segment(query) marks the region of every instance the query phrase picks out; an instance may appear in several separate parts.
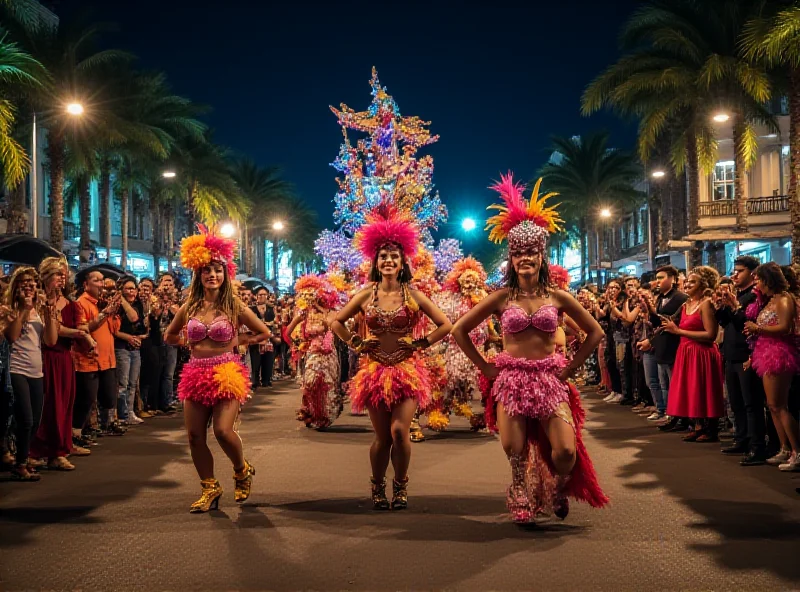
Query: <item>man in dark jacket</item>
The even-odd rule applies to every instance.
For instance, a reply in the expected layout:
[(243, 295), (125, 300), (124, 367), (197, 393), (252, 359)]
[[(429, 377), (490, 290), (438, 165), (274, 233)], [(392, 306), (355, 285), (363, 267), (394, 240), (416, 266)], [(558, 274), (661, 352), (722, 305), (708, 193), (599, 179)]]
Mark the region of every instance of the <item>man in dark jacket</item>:
[[(657, 299), (648, 302), (650, 310), (650, 321), (654, 330), (662, 325), (662, 316), (674, 317), (678, 314), (688, 297), (678, 289), (679, 270), (671, 265), (667, 265), (657, 268), (656, 279), (658, 294)], [(657, 366), (658, 382), (660, 389), (659, 397), (662, 401), (659, 411), (665, 412), (668, 402), (669, 387), (678, 346), (680, 342), (680, 336), (664, 332), (658, 332), (640, 349), (651, 354)], [(676, 431), (688, 428), (688, 423), (681, 418), (671, 417), (666, 423), (659, 426), (662, 431)]]
[(747, 306), (755, 300), (753, 272), (760, 262), (756, 258), (749, 256), (740, 256), (734, 262), (734, 268), (731, 278), (736, 289), (735, 295), (729, 288), (721, 290), (716, 316), (719, 323), (724, 329), (722, 351), (725, 362), (725, 379), (730, 406), (734, 414), (735, 432), (733, 445), (722, 450), (723, 454), (738, 454), (745, 455), (741, 462), (743, 466), (762, 465), (766, 459), (765, 432), (765, 396), (762, 382), (753, 369), (745, 366), (751, 354), (743, 330), (746, 320), (745, 313)]

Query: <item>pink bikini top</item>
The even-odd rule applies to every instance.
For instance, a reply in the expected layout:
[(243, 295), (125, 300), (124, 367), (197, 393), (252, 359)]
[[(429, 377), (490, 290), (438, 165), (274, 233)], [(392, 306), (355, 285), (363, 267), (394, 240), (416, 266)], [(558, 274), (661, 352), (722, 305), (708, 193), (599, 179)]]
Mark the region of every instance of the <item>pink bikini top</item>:
[(509, 333), (518, 333), (523, 331), (530, 327), (534, 328), (545, 333), (555, 333), (559, 324), (559, 318), (558, 309), (554, 306), (550, 304), (543, 305), (534, 313), (529, 315), (524, 309), (519, 306), (511, 303), (501, 315), (501, 322), (503, 331)]
[(228, 342), (232, 340), (235, 335), (235, 330), (233, 326), (226, 316), (220, 314), (208, 326), (200, 320), (194, 317), (190, 319), (187, 324), (187, 337), (190, 342), (195, 343), (207, 338), (217, 342)]

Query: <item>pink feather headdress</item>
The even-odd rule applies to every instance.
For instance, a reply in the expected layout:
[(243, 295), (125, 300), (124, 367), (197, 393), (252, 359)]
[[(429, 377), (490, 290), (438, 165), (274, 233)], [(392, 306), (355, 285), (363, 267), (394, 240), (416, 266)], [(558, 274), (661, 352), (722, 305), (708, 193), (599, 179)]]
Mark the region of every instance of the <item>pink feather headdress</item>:
[(557, 287), (562, 290), (566, 290), (569, 288), (570, 280), (570, 276), (568, 270), (560, 265), (550, 264), (549, 269), (550, 281)]
[(196, 271), (208, 265), (213, 261), (225, 264), (228, 270), (228, 274), (231, 279), (235, 277), (237, 269), (234, 260), (237, 245), (236, 240), (225, 238), (216, 234), (213, 228), (209, 228), (201, 224), (197, 224), (198, 234), (184, 238), (181, 242), (181, 265), (185, 268)]
[(489, 239), (497, 244), (507, 239), (509, 244), (509, 249), (512, 254), (528, 251), (543, 253), (550, 233), (560, 230), (558, 224), (562, 221), (554, 207), (545, 207), (545, 201), (557, 193), (547, 193), (539, 198), (539, 190), (542, 181), (541, 177), (535, 184), (530, 200), (526, 200), (522, 194), (526, 185), (514, 182), (513, 175), (510, 171), (507, 175), (501, 175), (501, 180), (490, 187), (499, 193), (505, 205), (495, 204), (488, 207), (500, 212), (488, 219), (486, 230), (490, 230)]
[(374, 211), (366, 216), (366, 222), (357, 233), (354, 240), (356, 246), (367, 260), (372, 261), (379, 250), (388, 245), (396, 246), (401, 249), (407, 261), (411, 260), (417, 252), (419, 237), (419, 229), (409, 214), (401, 211), (391, 204), (384, 202), (376, 207)]

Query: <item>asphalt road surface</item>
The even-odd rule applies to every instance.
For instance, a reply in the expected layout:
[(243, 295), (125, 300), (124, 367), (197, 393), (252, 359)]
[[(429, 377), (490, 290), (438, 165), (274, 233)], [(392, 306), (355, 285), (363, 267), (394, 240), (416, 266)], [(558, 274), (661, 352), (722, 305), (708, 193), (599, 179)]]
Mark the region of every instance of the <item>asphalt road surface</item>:
[(78, 467), (73, 473), (45, 472), (40, 483), (8, 483), (0, 473), (0, 589), (5, 590), (494, 590), (800, 590), (800, 497), (794, 492), (800, 481), (771, 467), (740, 468), (736, 459), (721, 456), (718, 444), (684, 444), (677, 435), (662, 434), (625, 408), (603, 404), (596, 395), (588, 394), (587, 444), (612, 505), (601, 511), (573, 503), (568, 520), (526, 529), (515, 526), (505, 514), (504, 489), (509, 479), (509, 468), (496, 437), (469, 433), (464, 422), (413, 447), (409, 511), (378, 514), (370, 510), (368, 448), (371, 436), (367, 418), (344, 414), (330, 431), (306, 430), (293, 418), (300, 394), (290, 382), (279, 382), (273, 389), (260, 391), (243, 413), (242, 433), (248, 458), (257, 469), (252, 497), (242, 506), (233, 503), (232, 469), (215, 442), (212, 446), (225, 492), (218, 512), (192, 516), (186, 511), (200, 490), (189, 456), (180, 417), (152, 419), (120, 438), (103, 438), (90, 457), (72, 459)]

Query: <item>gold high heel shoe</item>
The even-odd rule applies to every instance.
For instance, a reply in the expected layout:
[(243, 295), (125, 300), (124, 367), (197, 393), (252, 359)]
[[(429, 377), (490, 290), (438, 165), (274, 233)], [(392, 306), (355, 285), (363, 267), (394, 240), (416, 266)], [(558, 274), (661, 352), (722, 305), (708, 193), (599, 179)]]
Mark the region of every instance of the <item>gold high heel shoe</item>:
[(201, 480), (202, 492), (201, 497), (190, 506), (190, 513), (205, 513), (212, 509), (218, 510), (219, 500), (223, 493), (222, 488), (218, 480), (213, 478)]
[(391, 504), (391, 510), (400, 510), (408, 508), (408, 494), (407, 489), (409, 480), (407, 476), (406, 479), (400, 482), (393, 478), (393, 498)]
[(255, 468), (245, 459), (245, 466), (241, 472), (234, 472), (234, 478), (235, 486), (234, 497), (236, 502), (239, 503), (246, 501), (249, 497), (251, 492), (252, 476), (255, 475)]

